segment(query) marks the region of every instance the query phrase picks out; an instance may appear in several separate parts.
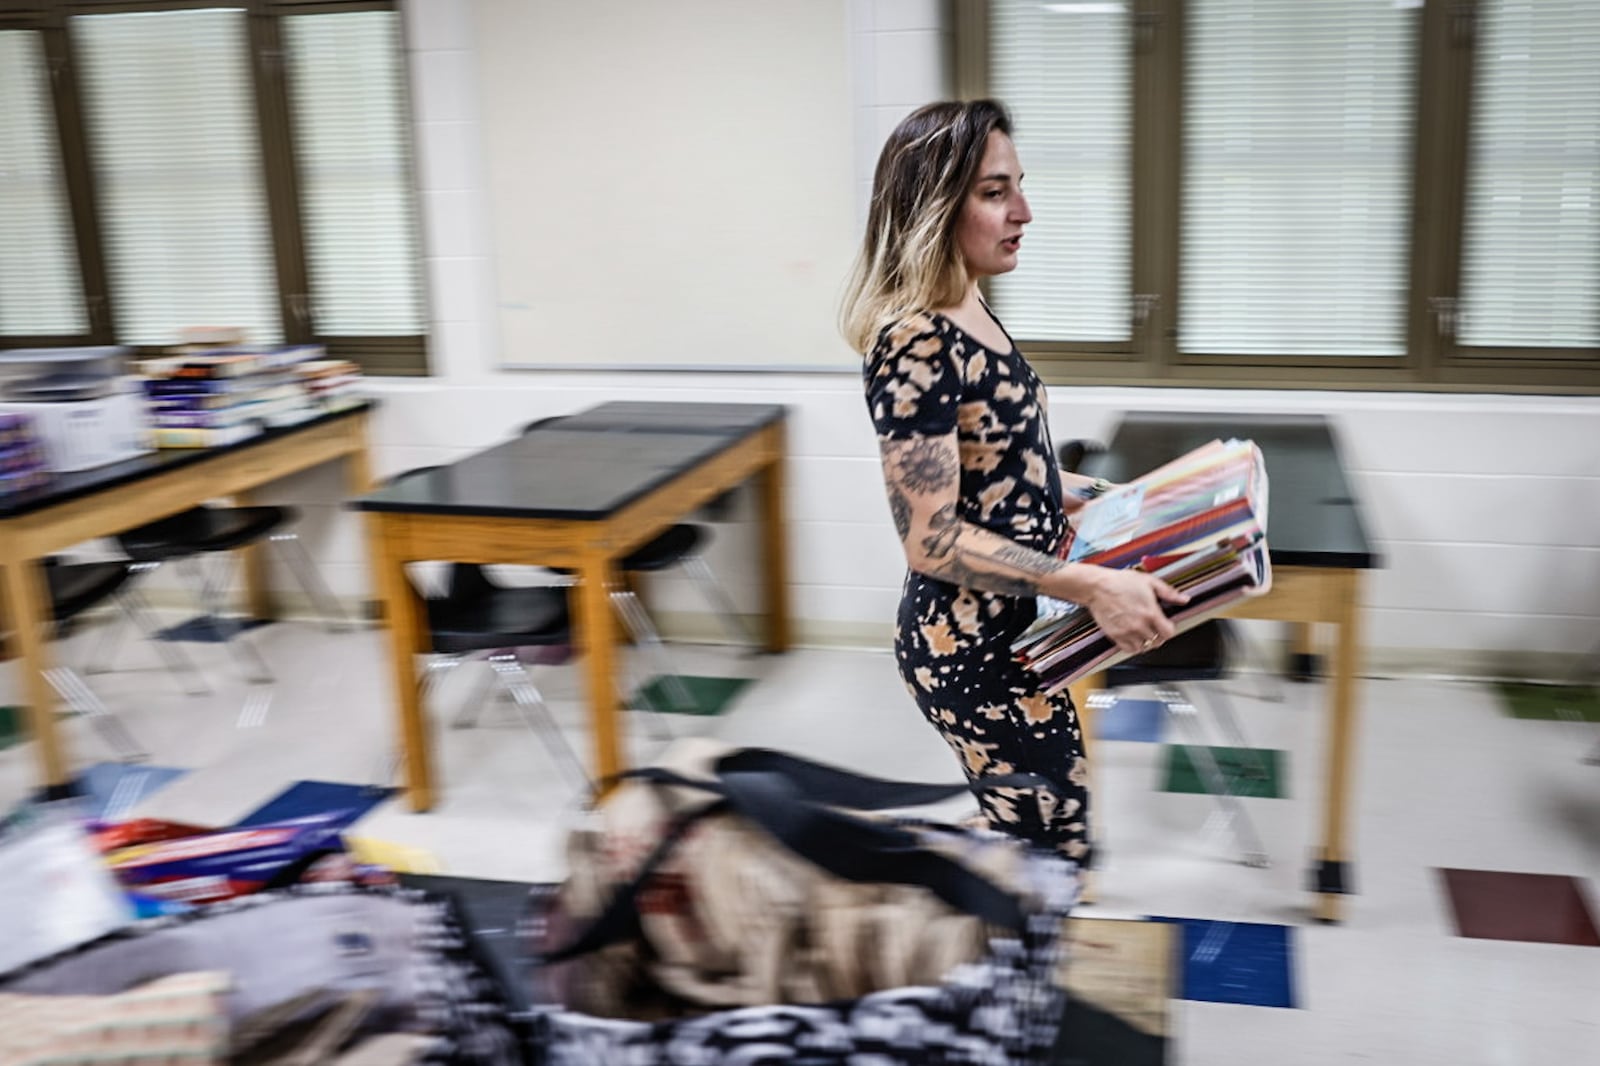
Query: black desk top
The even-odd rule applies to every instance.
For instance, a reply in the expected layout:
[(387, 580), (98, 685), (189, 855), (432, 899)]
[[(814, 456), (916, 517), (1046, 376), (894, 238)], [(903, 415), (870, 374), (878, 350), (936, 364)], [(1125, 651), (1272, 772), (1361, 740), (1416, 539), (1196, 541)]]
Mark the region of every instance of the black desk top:
[(354, 406), (285, 427), (269, 429), (247, 440), (225, 446), (202, 448), (162, 449), (125, 461), (85, 470), (55, 475), (49, 483), (27, 491), (0, 496), (0, 520), (16, 517), (79, 498), (235, 452), (243, 452), (326, 423), (352, 417), (375, 406), (374, 401), (364, 401)]
[(542, 428), (449, 465), (404, 478), (351, 503), (355, 509), (365, 511), (514, 518), (603, 519), (707, 459), (734, 446), (742, 437), (723, 433), (655, 432), (601, 432), (565, 429), (564, 423)]
[(1124, 415), (1104, 453), (1087, 456), (1081, 472), (1119, 482), (1137, 476), (1214, 439), (1249, 438), (1262, 449), (1269, 481), (1268, 543), (1273, 564), (1366, 569), (1381, 567), (1381, 560), (1369, 541), (1360, 515), (1360, 505), (1347, 482), (1333, 428), (1325, 416), (1162, 412), (1135, 412)]
[(784, 418), (787, 410), (784, 405), (682, 402), (612, 401), (561, 419), (550, 428), (633, 432), (745, 434), (761, 429)]

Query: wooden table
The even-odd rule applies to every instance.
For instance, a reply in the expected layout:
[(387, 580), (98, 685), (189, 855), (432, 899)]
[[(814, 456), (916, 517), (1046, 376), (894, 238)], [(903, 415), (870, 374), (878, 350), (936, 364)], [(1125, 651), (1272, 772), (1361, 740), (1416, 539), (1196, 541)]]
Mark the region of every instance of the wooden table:
[[(1314, 914), (1322, 921), (1338, 921), (1344, 893), (1352, 892), (1350, 811), (1352, 790), (1351, 759), (1359, 710), (1355, 689), (1361, 661), (1361, 580), (1364, 571), (1382, 565), (1367, 537), (1357, 501), (1345, 475), (1333, 429), (1322, 415), (1130, 413), (1122, 419), (1103, 454), (1093, 455), (1083, 464), (1083, 473), (1119, 481), (1138, 476), (1213, 439), (1250, 438), (1263, 450), (1269, 481), (1268, 540), (1273, 569), (1273, 588), (1266, 595), (1241, 601), (1225, 613), (1234, 617), (1294, 622), (1297, 651), (1310, 648), (1309, 627), (1324, 623), (1333, 626), (1321, 837), (1311, 871), (1316, 895)], [(1098, 683), (1094, 677), (1073, 688), (1079, 708), (1087, 708), (1087, 695)]]
[[(56, 694), (47, 681), (49, 598), (40, 563), (45, 557), (91, 539), (111, 536), (224, 496), (248, 504), (251, 493), (263, 485), (333, 459), (346, 459), (351, 493), (365, 493), (371, 485), (367, 440), (369, 402), (284, 429), (274, 429), (239, 444), (209, 449), (162, 450), (124, 462), (57, 476), (46, 486), (0, 499), (0, 565), (5, 572), (0, 594), (0, 618), (31, 622), (9, 626), (12, 653), (23, 658), (30, 735), (36, 740), (41, 780), (47, 797), (70, 793), (70, 761), (55, 727)], [(258, 548), (246, 551), (245, 582), (251, 608), (266, 617), (272, 609)]]
[(616, 564), (626, 555), (707, 502), (752, 477), (759, 486), (768, 651), (785, 651), (790, 643), (782, 470), (785, 454), (785, 410), (781, 405), (612, 403), (555, 422), (451, 465), (398, 481), (352, 504), (367, 514), (370, 555), (389, 627), (398, 722), (408, 794), (413, 810), (430, 810), (436, 798), (428, 728), (416, 681), (414, 657), (427, 651), (426, 613), (404, 571), (405, 563), (426, 560), (563, 567), (577, 573), (575, 633), (585, 664), (595, 776), (603, 780), (623, 769), (614, 678), (616, 633), (609, 592), (620, 580)]

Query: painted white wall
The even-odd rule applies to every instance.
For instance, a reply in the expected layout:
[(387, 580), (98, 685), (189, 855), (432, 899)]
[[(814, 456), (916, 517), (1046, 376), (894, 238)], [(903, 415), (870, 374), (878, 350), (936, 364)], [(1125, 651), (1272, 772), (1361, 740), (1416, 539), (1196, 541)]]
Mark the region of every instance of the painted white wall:
[[(1104, 435), (1122, 409), (1317, 411), (1336, 419), (1348, 466), (1387, 566), (1367, 583), (1369, 658), (1375, 668), (1467, 673), (1546, 667), (1600, 644), (1600, 400), (1586, 398), (1055, 387), (1051, 391), (1052, 428), (1057, 438)], [(473, 5), (466, 0), (406, 0), (433, 319), (433, 379), (373, 381), (383, 405), (376, 418), (375, 464), (380, 474), (459, 457), (499, 440), (532, 417), (577, 410), (608, 399), (687, 399), (786, 403), (792, 407), (789, 496), (795, 612), (802, 640), (886, 643), (904, 568), (888, 517), (858, 379), (852, 374), (504, 372), (494, 271), (495, 242), (518, 239), (490, 215)], [(854, 112), (855, 196), (840, 226), (858, 227), (877, 146), (896, 120), (913, 106), (950, 92), (948, 12), (941, 0), (848, 0), (838, 32), (848, 35)], [(308, 541), (340, 593), (365, 597), (368, 586), (359, 526), (341, 507), (341, 472), (323, 469), (277, 486), (276, 497), (303, 506)], [(747, 505), (719, 530), (711, 559), (740, 601), (755, 610), (754, 545)], [(701, 610), (693, 590), (665, 577), (656, 584), (656, 601), (666, 614)], [(598, 256), (632, 239), (603, 216), (596, 219)], [(484, 0), (477, 19), (496, 9), (504, 0)], [(530, 155), (527, 168), (563, 164)], [(680, 34), (693, 38), (702, 28), (685, 23)]]

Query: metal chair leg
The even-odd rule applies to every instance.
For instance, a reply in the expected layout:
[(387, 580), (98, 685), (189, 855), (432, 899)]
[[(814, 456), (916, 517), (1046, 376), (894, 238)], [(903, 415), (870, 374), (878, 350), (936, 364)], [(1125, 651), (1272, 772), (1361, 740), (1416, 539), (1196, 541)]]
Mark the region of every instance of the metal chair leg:
[(250, 683), (269, 683), (276, 680), (264, 659), (251, 641), (245, 639), (243, 626), (226, 613), (225, 593), (227, 576), (233, 568), (226, 553), (216, 553), (221, 557), (211, 567), (212, 573), (196, 558), (182, 559), (183, 568), (191, 570), (197, 576), (203, 608), (218, 632), (225, 650), (242, 669)]
[(324, 581), (300, 538), (293, 531), (270, 534), (269, 540), (279, 552), (296, 580), (323, 618), (325, 625), (330, 632), (347, 632), (350, 628), (350, 622)]
[(149, 616), (149, 605), (142, 592), (126, 586), (114, 597), (126, 619), (157, 649), (169, 672), (183, 679), (185, 692), (190, 695), (209, 695), (212, 690), (204, 676), (189, 657), (173, 642), (162, 639), (159, 629)]
[(148, 755), (117, 716), (111, 712), (81, 677), (71, 667), (57, 666), (45, 670), (45, 678), (71, 709), (85, 714), (92, 725), (122, 761), (133, 762), (145, 760)]
[(1180, 693), (1169, 690), (1162, 693), (1162, 702), (1189, 739), (1188, 747), (1197, 769), (1223, 820), (1242, 852), (1244, 864), (1263, 869), (1271, 864), (1249, 817), (1215, 759), (1198, 727), (1196, 707)]
[(756, 639), (744, 622), (723, 585), (702, 555), (692, 554), (682, 559), (681, 564), (686, 572), (705, 595), (735, 641), (754, 650), (758, 645)]
[(615, 589), (610, 594), (612, 602), (634, 639), (656, 662), (662, 682), (673, 707), (689, 708), (693, 706), (693, 697), (676, 672), (676, 668), (658, 632), (634, 593), (624, 589)]
[(488, 660), (497, 677), (513, 699), (526, 724), (537, 735), (542, 734), (545, 746), (551, 752), (564, 775), (577, 778), (575, 783), (593, 791), (593, 783), (583, 765), (566, 740), (543, 698), (513, 651), (509, 649), (491, 654)]

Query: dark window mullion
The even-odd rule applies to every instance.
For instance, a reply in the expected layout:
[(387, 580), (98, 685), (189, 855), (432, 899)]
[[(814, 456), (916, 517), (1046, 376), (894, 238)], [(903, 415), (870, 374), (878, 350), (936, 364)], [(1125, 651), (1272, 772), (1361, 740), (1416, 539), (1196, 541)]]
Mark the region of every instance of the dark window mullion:
[(1144, 32), (1147, 43), (1135, 60), (1134, 166), (1135, 170), (1134, 259), (1135, 291), (1159, 296), (1144, 331), (1142, 354), (1155, 375), (1161, 376), (1178, 363), (1177, 343), (1181, 304), (1179, 261), (1181, 223), (1184, 12), (1183, 0), (1147, 0), (1134, 6), (1136, 17), (1154, 20)]
[(57, 7), (42, 21), (41, 32), (51, 79), (51, 94), (82, 286), (89, 324), (86, 342), (93, 344), (115, 344), (115, 309), (110, 292), (92, 163), (75, 59), (67, 24), (69, 15)]
[(1455, 355), (1454, 316), (1459, 307), (1473, 75), (1472, 13), (1469, 7), (1433, 4), (1425, 7), (1422, 21), (1417, 144), (1414, 179), (1412, 296), (1408, 310), (1408, 338), (1420, 381), (1439, 381), (1442, 367)]
[(315, 339), (300, 209), (293, 139), (290, 127), (285, 54), (279, 20), (258, 3), (250, 8), (249, 31), (257, 116), (278, 291), (278, 305), (286, 343), (306, 343)]

